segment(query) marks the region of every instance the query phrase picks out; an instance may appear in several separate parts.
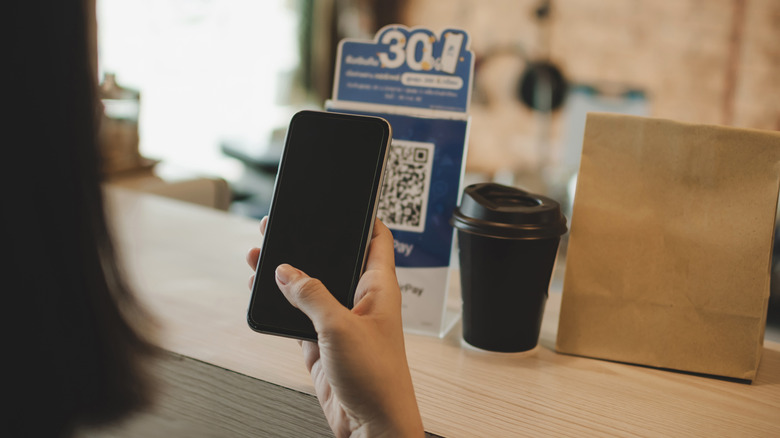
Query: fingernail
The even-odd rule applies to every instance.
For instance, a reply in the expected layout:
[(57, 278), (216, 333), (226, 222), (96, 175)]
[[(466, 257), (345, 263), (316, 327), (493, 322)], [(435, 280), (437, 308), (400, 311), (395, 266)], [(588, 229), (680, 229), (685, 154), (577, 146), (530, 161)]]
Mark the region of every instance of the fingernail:
[(292, 279), (296, 272), (296, 270), (291, 266), (287, 264), (283, 264), (278, 266), (275, 272), (276, 276), (278, 282), (284, 285), (288, 284)]

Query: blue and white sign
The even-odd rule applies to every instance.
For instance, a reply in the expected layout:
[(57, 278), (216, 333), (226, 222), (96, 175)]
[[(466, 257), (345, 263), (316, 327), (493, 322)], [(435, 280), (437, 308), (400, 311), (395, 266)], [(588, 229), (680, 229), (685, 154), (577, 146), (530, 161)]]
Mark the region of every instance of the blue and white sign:
[(469, 126), (468, 109), (473, 68), (473, 55), (468, 49), (468, 36), (464, 31), (451, 29), (443, 31), (440, 38), (428, 29), (391, 25), (380, 30), (373, 41), (344, 40), (340, 45), (333, 99), (327, 103), (327, 110), (384, 117), (392, 126), (393, 138), (377, 215), (391, 230), (394, 237), (396, 273), (403, 296), (403, 318), (405, 331), (443, 336), (457, 319), (458, 313), (448, 312), (446, 305), (454, 233), (449, 220), (458, 203), (463, 175)]
[(473, 54), (468, 49), (468, 36), (463, 30), (447, 29), (439, 36), (424, 28), (409, 28), (399, 25), (385, 26), (378, 32), (374, 41), (344, 40), (339, 44), (333, 100), (359, 102), (449, 111), (466, 112), (469, 105), (471, 87), (470, 83), (473, 67)]

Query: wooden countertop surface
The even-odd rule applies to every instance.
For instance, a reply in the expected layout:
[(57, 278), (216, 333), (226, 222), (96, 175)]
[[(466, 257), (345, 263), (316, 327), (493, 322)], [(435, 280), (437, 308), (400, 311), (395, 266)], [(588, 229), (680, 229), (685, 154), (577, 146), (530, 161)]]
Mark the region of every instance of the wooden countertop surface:
[[(766, 341), (757, 380), (752, 385), (699, 376), (558, 354), (553, 351), (561, 291), (552, 291), (547, 305), (539, 348), (530, 352), (514, 354), (489, 353), (462, 347), (458, 325), (443, 339), (410, 334), (405, 335), (409, 362), (425, 427), (428, 432), (443, 436), (738, 436), (780, 436), (780, 344)], [(114, 188), (107, 188), (109, 205), (130, 281), (161, 324), (161, 344), (170, 352), (296, 391), (314, 394), (297, 341), (254, 333), (245, 323), (249, 296), (248, 281), (251, 271), (244, 261), (247, 250), (259, 242), (258, 221), (184, 203)]]

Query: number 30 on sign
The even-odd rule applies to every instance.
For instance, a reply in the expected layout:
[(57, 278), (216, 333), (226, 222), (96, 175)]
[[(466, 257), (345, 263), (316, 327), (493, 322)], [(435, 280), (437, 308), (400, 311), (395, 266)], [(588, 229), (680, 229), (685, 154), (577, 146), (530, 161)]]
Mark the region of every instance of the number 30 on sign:
[(440, 71), (451, 74), (455, 73), (460, 56), (461, 48), (464, 42), (464, 33), (445, 31), (443, 37), (443, 41), (438, 41), (435, 35), (426, 29), (414, 29), (410, 31), (401, 27), (393, 27), (386, 30), (379, 38), (379, 42), (384, 45), (388, 45), (387, 52), (381, 52), (377, 53), (382, 68), (395, 69), (405, 65), (412, 71)]

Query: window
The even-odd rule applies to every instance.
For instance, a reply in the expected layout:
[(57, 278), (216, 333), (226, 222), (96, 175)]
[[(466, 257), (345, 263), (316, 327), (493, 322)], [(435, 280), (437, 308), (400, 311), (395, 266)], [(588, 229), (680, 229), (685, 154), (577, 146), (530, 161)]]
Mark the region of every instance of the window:
[(97, 0), (100, 77), (105, 73), (115, 73), (119, 85), (141, 91), (141, 106), (139, 123), (141, 155), (193, 170), (206, 172), (230, 179), (240, 172), (241, 165), (220, 153), (220, 142), (234, 140), (262, 149), (267, 144), (272, 128), (286, 125), (292, 110), (287, 108), (299, 59), (298, 38), (299, 6), (294, 0)]

